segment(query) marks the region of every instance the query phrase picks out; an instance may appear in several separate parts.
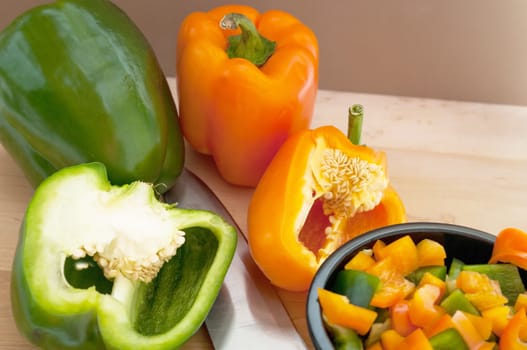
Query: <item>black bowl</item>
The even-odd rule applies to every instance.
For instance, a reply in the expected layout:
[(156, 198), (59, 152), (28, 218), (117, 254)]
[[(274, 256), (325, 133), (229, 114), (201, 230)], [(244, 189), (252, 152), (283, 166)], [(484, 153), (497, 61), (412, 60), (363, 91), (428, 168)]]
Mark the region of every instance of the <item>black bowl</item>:
[(308, 292), (306, 310), (308, 330), (312, 341), (317, 350), (333, 350), (334, 347), (324, 325), (317, 293), (318, 288), (325, 288), (332, 283), (337, 272), (343, 269), (345, 264), (358, 252), (364, 249), (371, 248), (377, 239), (388, 243), (409, 234), (416, 243), (425, 238), (433, 239), (443, 245), (447, 254), (446, 264), (450, 263), (453, 257), (458, 258), (468, 264), (487, 263), (491, 255), (495, 236), (482, 231), (467, 227), (442, 223), (404, 223), (385, 227), (371, 231), (351, 240), (332, 253), (320, 267), (315, 276)]

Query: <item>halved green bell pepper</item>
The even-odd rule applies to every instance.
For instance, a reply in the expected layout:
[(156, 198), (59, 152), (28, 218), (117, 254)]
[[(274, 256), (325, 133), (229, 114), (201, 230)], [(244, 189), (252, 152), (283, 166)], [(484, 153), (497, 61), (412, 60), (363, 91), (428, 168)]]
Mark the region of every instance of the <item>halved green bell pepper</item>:
[(170, 188), (182, 170), (184, 158), (184, 145), (179, 127), (177, 110), (165, 77), (147, 40), (128, 16), (108, 0), (60, 0), (53, 3), (34, 8), (21, 15), (0, 34), (0, 141), (21, 168), (31, 183), (36, 186), (45, 178), (60, 168), (81, 163), (96, 161), (106, 164), (112, 184), (124, 184), (140, 180), (158, 184), (156, 190), (161, 193)]
[(103, 163), (87, 163), (64, 168), (45, 179), (37, 189), (26, 211), (13, 265), (11, 287), (12, 311), (19, 330), (33, 343), (45, 349), (173, 349), (179, 347), (201, 326), (218, 294), (236, 249), (237, 231), (217, 215), (208, 211), (183, 209), (156, 200), (153, 185), (139, 181), (123, 186), (110, 185)]

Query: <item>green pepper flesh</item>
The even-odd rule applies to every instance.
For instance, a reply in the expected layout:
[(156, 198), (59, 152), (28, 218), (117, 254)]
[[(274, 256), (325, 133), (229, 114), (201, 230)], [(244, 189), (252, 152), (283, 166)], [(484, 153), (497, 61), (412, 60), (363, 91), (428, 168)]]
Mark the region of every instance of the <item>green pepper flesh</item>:
[[(108, 182), (104, 166), (100, 163), (88, 163), (65, 168), (48, 177), (37, 189), (28, 207), (21, 229), (21, 233), (13, 264), (11, 289), (12, 311), (18, 328), (33, 344), (45, 349), (173, 349), (179, 347), (199, 329), (218, 294), (236, 248), (237, 234), (235, 229), (214, 213), (199, 210), (181, 209), (169, 204), (158, 202), (152, 186), (138, 197), (133, 195), (145, 186), (113, 186)], [(66, 195), (80, 197), (70, 202), (72, 207), (89, 201), (94, 195), (94, 191), (111, 194), (108, 200), (111, 206), (124, 201), (134, 201), (132, 205), (140, 205), (151, 207), (153, 213), (170, 221), (170, 228), (185, 231), (185, 241), (178, 249), (176, 254), (165, 263), (151, 282), (128, 281), (125, 289), (107, 280), (89, 258), (67, 260), (71, 250), (67, 243), (76, 241), (83, 232), (62, 231), (54, 224), (53, 211), (57, 217), (62, 212), (72, 213), (71, 209), (62, 211), (57, 205), (67, 205), (69, 201), (59, 199)], [(87, 213), (78, 211), (79, 219)], [(89, 222), (74, 218), (73, 222)], [(110, 223), (120, 221), (117, 216)], [(74, 265), (87, 266), (85, 270)], [(80, 193), (71, 194), (72, 188)], [(145, 235), (152, 235), (147, 228)]]
[(342, 270), (338, 272), (335, 280), (331, 289), (335, 292), (347, 296), (350, 303), (362, 307), (369, 307), (371, 299), (381, 283), (379, 277), (376, 276), (363, 271), (349, 269), (347, 270)]
[(435, 350), (469, 350), (469, 348), (465, 341), (459, 332), (454, 328), (449, 328), (433, 336), (429, 339), (431, 347)]
[(451, 292), (441, 301), (440, 306), (446, 310), (448, 314), (452, 315), (458, 310), (466, 312), (475, 315), (480, 315), (480, 313), (476, 307), (468, 300), (463, 292), (459, 289), (455, 289)]

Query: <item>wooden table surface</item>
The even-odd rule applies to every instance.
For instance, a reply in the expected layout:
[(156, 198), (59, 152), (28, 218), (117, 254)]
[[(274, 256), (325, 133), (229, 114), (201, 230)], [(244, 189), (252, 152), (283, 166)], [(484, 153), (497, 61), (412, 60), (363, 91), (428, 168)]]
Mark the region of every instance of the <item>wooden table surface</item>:
[[(391, 182), (404, 200), (410, 221), (438, 221), (470, 226), (495, 234), (504, 227), (513, 226), (527, 230), (527, 106), (510, 106), (342, 92), (319, 91), (312, 127), (331, 124), (345, 131), (349, 105), (360, 103), (365, 107), (365, 119), (363, 129), (363, 141), (372, 147), (386, 151)], [(11, 265), (23, 214), (33, 191), (19, 169), (4, 149), (0, 147), (0, 349), (34, 349), (17, 332), (11, 313), (9, 292)], [(242, 230), (246, 234), (246, 213), (252, 190), (228, 185), (218, 175), (210, 159), (187, 148), (186, 166), (204, 180), (222, 201)], [(304, 309), (305, 293), (294, 293), (277, 290), (299, 333), (305, 338), (307, 348), (311, 348), (307, 332)], [(207, 331), (204, 327), (182, 348), (187, 349), (212, 349)], [(174, 91), (174, 80), (168, 79)]]

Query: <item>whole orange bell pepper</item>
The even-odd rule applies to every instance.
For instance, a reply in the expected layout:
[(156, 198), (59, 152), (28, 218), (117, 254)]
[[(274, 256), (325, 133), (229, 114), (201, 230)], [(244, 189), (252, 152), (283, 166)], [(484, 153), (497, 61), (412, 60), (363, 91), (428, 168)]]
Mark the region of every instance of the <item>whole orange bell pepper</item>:
[(301, 131), (289, 138), (280, 149), (265, 172), (252, 197), (248, 211), (248, 238), (251, 254), (256, 263), (272, 283), (284, 289), (298, 291), (306, 291), (317, 269), (330, 253), (353, 237), (372, 229), (386, 225), (404, 222), (407, 217), (401, 199), (389, 184), (384, 153), (365, 146), (353, 144), (342, 131), (332, 126), (324, 126), (311, 130)]
[(278, 149), (288, 136), (300, 130), (308, 128), (311, 122), (318, 85), (318, 43), (315, 34), (305, 25), (288, 13), (275, 10), (261, 14), (252, 7), (228, 5), (216, 8), (207, 13), (195, 12), (186, 17), (180, 28), (177, 41), (176, 71), (180, 118), (183, 133), (190, 145), (198, 152), (211, 155), (221, 175), (227, 182), (237, 185), (254, 187)]

